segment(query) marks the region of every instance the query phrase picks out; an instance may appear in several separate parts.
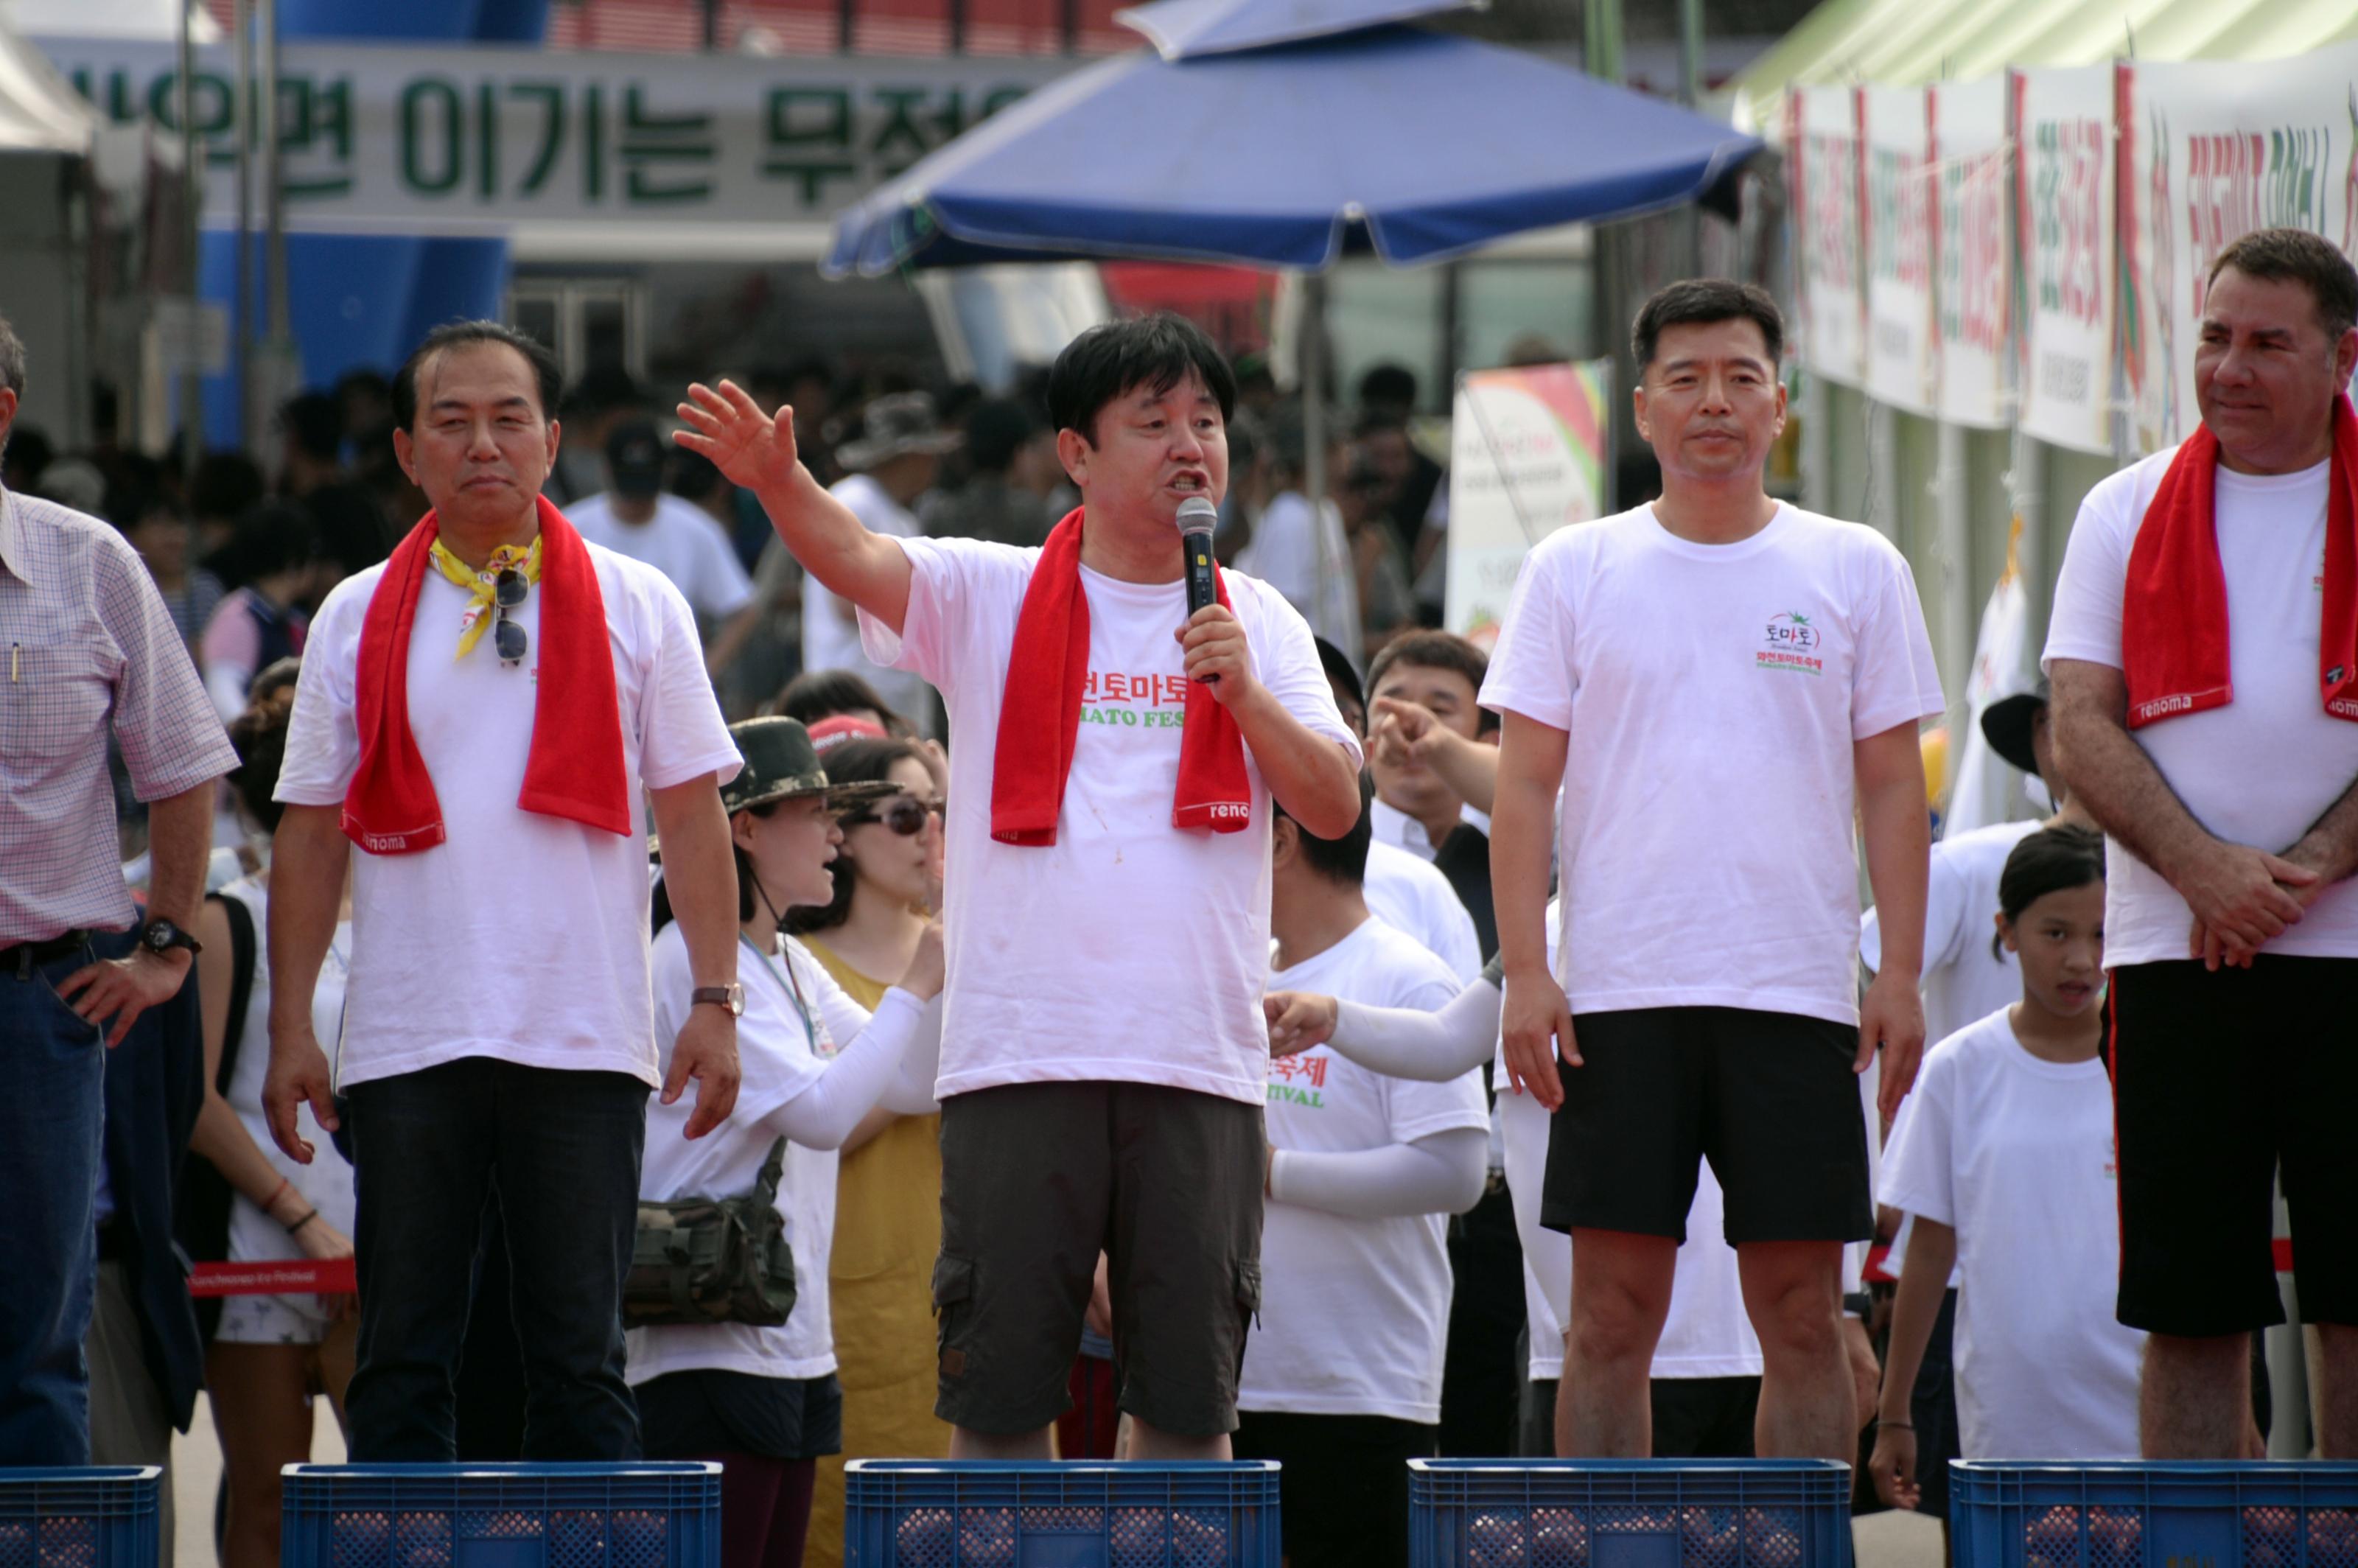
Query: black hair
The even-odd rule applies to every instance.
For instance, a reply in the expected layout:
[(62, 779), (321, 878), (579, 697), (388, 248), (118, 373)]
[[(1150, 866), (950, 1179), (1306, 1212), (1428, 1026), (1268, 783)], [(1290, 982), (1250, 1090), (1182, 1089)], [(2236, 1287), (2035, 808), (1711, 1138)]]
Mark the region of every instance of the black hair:
[(432, 329), (397, 371), (392, 387), (392, 402), (396, 427), (416, 434), (418, 377), (425, 362), (449, 349), (481, 344), (503, 345), (521, 354), (534, 373), (541, 416), (546, 420), (553, 416), (563, 389), (562, 370), (554, 353), (535, 338), (504, 324), (485, 319), (450, 321)]
[(905, 719), (893, 710), (862, 676), (846, 668), (804, 671), (790, 681), (777, 699), (776, 713), (800, 720), (806, 728), (830, 717), (874, 712), (882, 718), (887, 730), (897, 737), (914, 733)]
[[(750, 858), (742, 847), (735, 843), (732, 833), (731, 845), (738, 892), (738, 917), (741, 925), (753, 918), (757, 901), (756, 875)], [(749, 806), (730, 815), (746, 815), (767, 819), (784, 800), (773, 800)], [(670, 917), (666, 894), (664, 912), (654, 925), (659, 931)]]
[(280, 428), (308, 458), (332, 463), (340, 457), (344, 434), (342, 410), (335, 396), (312, 390), (289, 398), (277, 411)]
[(283, 806), (273, 797), (284, 761), (286, 740), (295, 696), (292, 685), (279, 684), (261, 690), (226, 729), (239, 762), (228, 778), (240, 802), (253, 820), (266, 830), (275, 831), (283, 815)]
[(355, 394), (362, 394), (374, 397), (390, 398), (392, 384), (382, 372), (373, 367), (360, 367), (346, 372), (336, 380), (332, 388), (332, 395), (340, 404)]
[(149, 484), (120, 481), (108, 488), (104, 503), (105, 519), (120, 531), (127, 535), (146, 520), (160, 514), (166, 514), (177, 520), (186, 520), (161, 488)]
[(1419, 384), (1414, 372), (1396, 363), (1387, 362), (1375, 365), (1363, 373), (1357, 384), (1357, 398), (1361, 405), (1384, 405), (1401, 409), (1412, 409), (1417, 402)]
[(247, 585), (279, 572), (308, 564), (318, 553), (318, 533), (309, 512), (297, 503), (265, 501), (249, 508), (236, 519), (233, 537), (222, 551), (227, 576)]
[[(1430, 629), (1411, 632), (1386, 643), (1374, 656), (1368, 672), (1364, 689), (1373, 695), (1385, 674), (1397, 664), (1454, 671), (1466, 676), (1477, 698), (1487, 672), (1487, 656), (1468, 639), (1452, 633)], [(1487, 734), (1499, 726), (1498, 715), (1477, 707), (1477, 734)]]
[[(854, 738), (838, 742), (820, 756), (830, 784), (888, 781), (893, 765), (918, 757), (913, 747), (899, 741)], [(798, 936), (840, 926), (849, 919), (857, 884), (857, 866), (840, 849), (829, 865), (834, 894), (828, 904), (801, 906), (785, 912), (784, 930)]]
[(2258, 230), (2239, 237), (2218, 254), (2209, 271), (2205, 285), (2214, 284), (2220, 273), (2230, 265), (2248, 277), (2272, 281), (2296, 281), (2307, 287), (2316, 305), (2319, 321), (2331, 346), (2358, 322), (2358, 270), (2338, 246), (2318, 234), (2300, 229), (2281, 227)]
[(691, 452), (674, 444), (667, 455), (667, 488), (671, 493), (691, 499), (698, 499), (709, 495), (724, 478), (718, 467), (701, 454)]
[(1102, 324), (1082, 332), (1059, 352), (1049, 373), (1045, 401), (1055, 428), (1076, 430), (1094, 448), (1097, 443), (1097, 417), (1105, 406), (1141, 386), (1158, 396), (1170, 391), (1192, 374), (1199, 378), (1219, 406), (1224, 422), (1235, 412), (1236, 384), (1232, 370), (1210, 338), (1194, 322), (1168, 311), (1138, 319)]
[(1301, 854), (1307, 866), (1327, 880), (1340, 885), (1356, 887), (1363, 885), (1372, 838), (1372, 779), (1364, 769), (1357, 779), (1360, 809), (1353, 827), (1341, 838), (1327, 840), (1311, 834), (1271, 796), (1272, 808), (1277, 816), (1295, 822)]
[(1783, 317), (1772, 296), (1757, 285), (1721, 278), (1686, 279), (1661, 287), (1644, 303), (1635, 320), (1632, 347), (1636, 366), (1641, 377), (1653, 362), (1662, 330), (1679, 325), (1706, 325), (1732, 319), (1749, 319), (1759, 329), (1772, 366), (1780, 360), (1784, 339)]
[(197, 517), (237, 518), (264, 498), (266, 492), (266, 482), (259, 466), (240, 450), (216, 449), (205, 452), (198, 460), (188, 484), (189, 511)]
[(1038, 431), (1038, 422), (1022, 404), (1012, 399), (992, 399), (977, 404), (966, 416), (967, 453), (970, 469), (978, 473), (1004, 474), (1022, 448)]
[(1364, 717), (1367, 706), (1366, 688), (1357, 672), (1344, 651), (1328, 640), (1314, 633), (1314, 642), (1325, 673), (1330, 684), (1348, 693), (1357, 704)]
[(355, 482), (338, 482), (319, 486), (300, 503), (312, 522), (318, 554), (337, 563), (343, 576), (353, 575), (387, 559), (396, 540), (385, 512), (367, 488)]
[[(616, 408), (641, 406), (651, 402), (646, 391), (623, 365), (612, 359), (604, 359), (590, 365), (564, 395), (565, 408), (587, 416)], [(557, 406), (555, 395), (545, 392), (545, 410)]]
[[(2050, 894), (2105, 881), (2105, 843), (2102, 835), (2090, 828), (2071, 824), (2039, 829), (2024, 838), (2010, 853), (2002, 871), (1998, 887), (2000, 912), (2012, 925), (2032, 903)], [(2002, 938), (1993, 935), (1993, 953), (2002, 952)]]
[(8, 473), (9, 488), (29, 492), (38, 481), (41, 471), (55, 457), (54, 446), (45, 433), (37, 427), (19, 421), (10, 428), (5, 446), (5, 467)]

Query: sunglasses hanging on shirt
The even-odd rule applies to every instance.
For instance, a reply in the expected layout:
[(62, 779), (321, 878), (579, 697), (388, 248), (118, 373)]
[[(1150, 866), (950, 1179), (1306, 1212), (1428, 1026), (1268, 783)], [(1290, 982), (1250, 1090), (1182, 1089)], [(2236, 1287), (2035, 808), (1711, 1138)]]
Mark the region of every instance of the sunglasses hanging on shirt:
[(520, 622), (510, 619), (511, 611), (520, 609), (525, 599), (528, 586), (524, 574), (513, 568), (501, 569), (495, 579), (495, 601), (497, 617), (493, 631), (495, 649), (503, 665), (515, 665), (523, 661), (528, 650), (527, 633)]

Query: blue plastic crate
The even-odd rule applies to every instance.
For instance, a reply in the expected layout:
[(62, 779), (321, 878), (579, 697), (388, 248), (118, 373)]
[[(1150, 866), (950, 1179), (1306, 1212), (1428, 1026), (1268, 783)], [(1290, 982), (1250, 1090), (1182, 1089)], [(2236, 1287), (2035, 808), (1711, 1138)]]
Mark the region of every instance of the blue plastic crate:
[(720, 1466), (714, 1463), (288, 1465), (283, 1473), (282, 1568), (718, 1568), (720, 1557)]
[(1848, 1568), (1852, 1562), (1850, 1466), (1832, 1461), (1524, 1460), (1411, 1460), (1411, 1568)]
[(0, 1468), (0, 1568), (152, 1568), (159, 1561), (158, 1505), (159, 1467)]
[(2358, 1463), (2126, 1462), (2081, 1465), (1960, 1461), (1951, 1465), (1951, 1520), (1958, 1568), (2358, 1568)]
[(862, 1459), (847, 1465), (846, 1557), (847, 1568), (1279, 1568), (1282, 1558), (1278, 1465), (1271, 1462), (1132, 1464), (1029, 1462), (1003, 1464)]

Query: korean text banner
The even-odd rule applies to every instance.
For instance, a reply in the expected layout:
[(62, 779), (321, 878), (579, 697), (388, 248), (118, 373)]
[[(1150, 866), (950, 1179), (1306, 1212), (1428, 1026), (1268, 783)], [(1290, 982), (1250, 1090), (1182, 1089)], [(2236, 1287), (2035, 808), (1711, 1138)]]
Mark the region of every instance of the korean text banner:
[(2344, 44), (2256, 68), (2238, 62), (2122, 63), (2117, 67), (2121, 119), (2122, 242), (2126, 248), (2125, 348), (2136, 443), (2145, 452), (2183, 440), (2198, 421), (2192, 361), (2211, 266), (2225, 245), (2257, 228), (2294, 227), (2320, 233), (2349, 253), (2358, 246), (2358, 45)]
[(1919, 87), (1866, 87), (1859, 90), (1866, 159), (1865, 235), (1868, 321), (1866, 362), (1866, 389), (1878, 400), (1914, 414), (1933, 413), (1933, 308), (1926, 89)]
[(1966, 82), (1940, 82), (1927, 88), (1931, 124), (1930, 155), (1935, 174), (1932, 204), (1934, 265), (1936, 401), (1941, 418), (1979, 429), (2002, 427), (2007, 421), (2011, 279), (2008, 242), (2010, 168), (2006, 154), (2006, 78), (1998, 75)]
[(1798, 162), (1798, 198), (1792, 209), (1801, 273), (1801, 357), (1812, 371), (1847, 384), (1859, 384), (1865, 373), (1866, 301), (1863, 267), (1862, 199), (1863, 178), (1857, 90), (1844, 85), (1795, 89), (1790, 101), (1788, 154)]
[[(838, 57), (644, 56), (494, 47), (421, 49), (343, 43), (285, 47), (278, 90), (287, 226), (306, 231), (499, 235), (518, 222), (819, 223), (964, 130), (1065, 69), (1062, 60)], [(117, 124), (147, 118), (178, 132), (177, 54), (168, 42), (46, 38), (39, 47), (104, 117)], [(205, 221), (222, 224), (234, 212), (235, 104), (227, 46), (199, 53), (191, 114), (206, 146)]]
[(1495, 639), (1522, 561), (1535, 544), (1563, 525), (1597, 518), (1603, 503), (1610, 361), (1476, 371), (1463, 377), (1455, 397), (1450, 475), (1447, 584), (1444, 625), (1488, 646)]
[(2017, 242), (2021, 294), (2020, 425), (2028, 433), (2055, 444), (2100, 455), (2113, 452), (2115, 160), (2110, 142), (2114, 112), (2114, 67), (2104, 64), (2082, 68), (2022, 70), (2013, 72), (2018, 197)]

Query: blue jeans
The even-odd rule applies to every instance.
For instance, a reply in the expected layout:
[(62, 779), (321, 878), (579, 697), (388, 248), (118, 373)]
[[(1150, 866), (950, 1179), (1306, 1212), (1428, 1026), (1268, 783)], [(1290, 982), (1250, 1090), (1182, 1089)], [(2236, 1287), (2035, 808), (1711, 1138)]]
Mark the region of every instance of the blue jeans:
[(449, 1463), (457, 1458), (454, 1380), (466, 1335), (482, 1217), (496, 1190), (513, 1275), (511, 1303), (526, 1381), (524, 1459), (629, 1461), (642, 1457), (635, 1404), (626, 1385), (620, 1302), (634, 1232), (648, 1087), (625, 1074), (531, 1068), (490, 1058), (468, 1058), (353, 1087), (347, 1108), (356, 1177), (355, 1243), (361, 1305), (357, 1368), (347, 1399), (352, 1460)]
[[(54, 987), (98, 956), (87, 943), (78, 952), (22, 972), (13, 963), (0, 968), (0, 1212), (7, 1216), (9, 1262), (0, 1272), (0, 1468), (21, 1465), (83, 1465), (90, 1463), (88, 1377), (83, 1346), (92, 1318), (96, 1265), (94, 1204), (103, 1151), (105, 1049), (101, 1030), (73, 1015)], [(101, 936), (99, 940), (122, 949), (127, 938)]]

